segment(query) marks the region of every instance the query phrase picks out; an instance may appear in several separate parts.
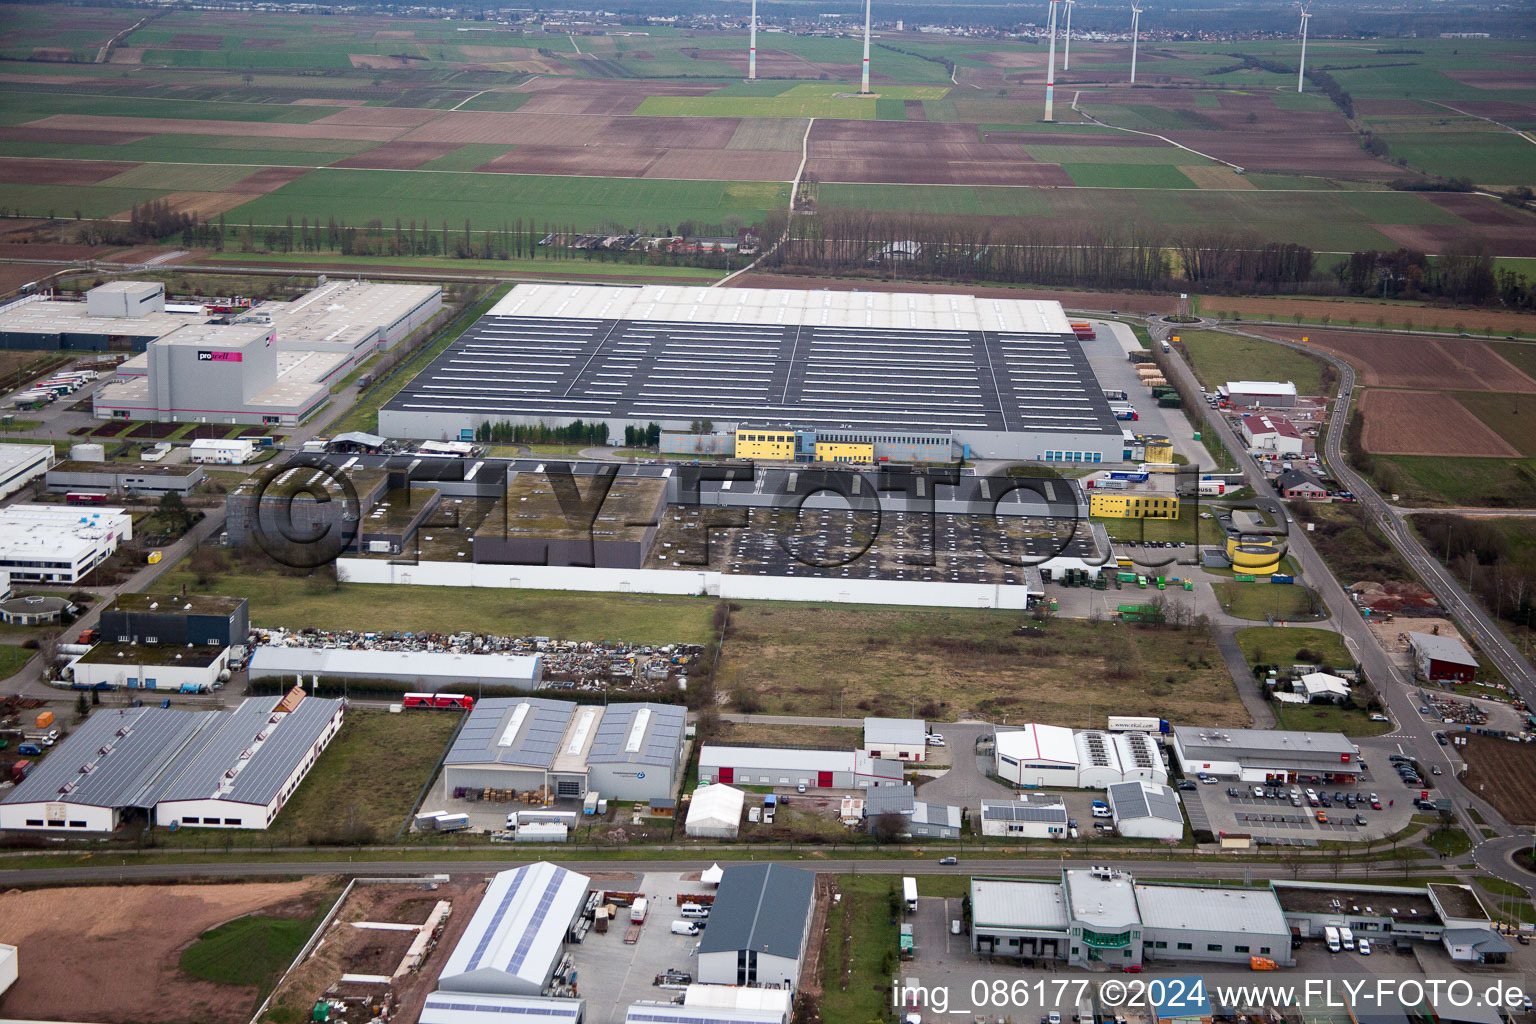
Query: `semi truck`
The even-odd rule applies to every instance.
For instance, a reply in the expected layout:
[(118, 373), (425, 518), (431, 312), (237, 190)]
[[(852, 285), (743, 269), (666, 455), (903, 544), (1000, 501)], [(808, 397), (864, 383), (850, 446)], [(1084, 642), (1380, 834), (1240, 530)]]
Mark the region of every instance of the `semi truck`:
[(908, 913), (916, 912), (918, 896), (916, 880), (914, 876), (905, 876), (902, 881), (905, 903)]

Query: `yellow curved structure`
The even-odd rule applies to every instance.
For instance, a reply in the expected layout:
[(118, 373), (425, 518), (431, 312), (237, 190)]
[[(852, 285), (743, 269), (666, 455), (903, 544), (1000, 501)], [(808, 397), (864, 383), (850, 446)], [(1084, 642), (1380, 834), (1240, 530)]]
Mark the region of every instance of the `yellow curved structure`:
[(1273, 539), (1260, 535), (1228, 536), (1226, 548), (1227, 554), (1237, 572), (1255, 575), (1270, 575), (1279, 571), (1281, 554)]

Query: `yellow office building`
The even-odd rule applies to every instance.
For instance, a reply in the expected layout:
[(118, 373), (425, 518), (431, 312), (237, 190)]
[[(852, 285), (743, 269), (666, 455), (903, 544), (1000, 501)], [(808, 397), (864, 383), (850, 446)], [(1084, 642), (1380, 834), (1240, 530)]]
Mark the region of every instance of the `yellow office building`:
[(741, 459), (755, 459), (793, 461), (795, 454), (795, 432), (788, 430), (744, 425), (737, 428), (735, 436), (735, 457)]
[(1180, 514), (1179, 501), (1176, 495), (1142, 492), (1101, 492), (1095, 489), (1090, 496), (1090, 515), (1095, 517), (1178, 519)]
[(815, 461), (821, 462), (872, 464), (874, 460), (874, 445), (870, 443), (861, 443), (826, 441), (818, 441), (815, 445)]

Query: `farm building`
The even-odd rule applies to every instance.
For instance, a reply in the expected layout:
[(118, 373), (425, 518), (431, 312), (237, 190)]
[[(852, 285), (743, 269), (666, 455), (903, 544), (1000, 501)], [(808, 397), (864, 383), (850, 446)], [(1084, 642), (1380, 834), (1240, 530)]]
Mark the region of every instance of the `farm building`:
[(6, 498), (40, 476), (44, 476), (55, 462), (55, 448), (51, 445), (0, 444), (0, 499)]
[(1257, 413), (1243, 415), (1238, 424), (1246, 445), (1249, 449), (1284, 454), (1300, 455), (1303, 450), (1303, 441), (1301, 433), (1287, 417), (1278, 414)]
[(118, 595), (101, 613), (98, 631), (104, 642), (119, 643), (232, 646), (246, 643), (250, 632), (247, 598), (204, 595), (161, 596), (132, 593)]
[(685, 823), (685, 834), (695, 837), (733, 839), (738, 836), (744, 805), (745, 793), (731, 786), (718, 783), (696, 789), (690, 801)]
[(463, 692), (481, 685), (505, 686), (532, 691), (543, 679), (543, 663), (540, 655), (482, 654), (461, 654), (449, 652), (360, 650), (264, 645), (253, 649), (249, 669), (251, 680), (317, 676), (328, 679), (379, 679), (405, 683), (414, 691), (449, 690)]
[(681, 773), (686, 711), (681, 706), (646, 703), (617, 703), (599, 707), (537, 697), (489, 698), (478, 700), (445, 758), (442, 774), (444, 797), (465, 789), (548, 790), (560, 799), (581, 800), (591, 791), (617, 800), (638, 801), (673, 796)]
[(132, 538), (132, 518), (121, 508), (94, 506), (88, 508), (51, 505), (18, 504), (0, 508), (0, 571), (8, 572), (11, 582), (77, 583), (116, 551), (118, 543)]
[(65, 676), (81, 689), (139, 689), (191, 693), (207, 693), (229, 678), (230, 650), (224, 646), (194, 646), (190, 644), (103, 643), (96, 643), (88, 652), (71, 660), (64, 669)]
[(232, 711), (185, 711), (155, 707), (134, 707), (97, 711), (55, 747), (25, 780), (0, 799), (0, 829), (112, 832), (131, 814), (143, 814), (152, 824), (263, 829), (268, 827), (343, 723), (343, 701), (307, 697), (300, 690), (281, 698), (248, 698)]
[(437, 991), (428, 995), (415, 1024), (582, 1024), (586, 1020), (584, 999), (573, 998)]
[(1297, 390), (1293, 382), (1257, 381), (1230, 381), (1218, 388), (1219, 394), (1236, 406), (1276, 408), (1292, 407), (1297, 404)]
[(981, 832), (984, 836), (1005, 837), (1021, 839), (1068, 839), (1069, 816), (1063, 798), (1055, 796), (1036, 795), (1032, 797), (1024, 796), (1017, 800), (982, 800), (980, 814)]
[(570, 928), (585, 907), (589, 878), (546, 862), (537, 862), (495, 874), (468, 925), (444, 964), (438, 982), (438, 992), (531, 997), (541, 996), (552, 980), (561, 959)]
[(56, 465), (45, 474), (45, 487), (53, 493), (73, 493), (142, 495), (156, 497), (169, 493), (185, 496), (206, 479), (203, 467), (193, 464), (164, 464), (87, 462), (70, 460)]
[(1205, 774), (1248, 782), (1298, 782), (1315, 776), (1319, 781), (1353, 785), (1360, 772), (1353, 743), (1341, 733), (1173, 726), (1171, 746), (1185, 776)]
[(1277, 477), (1275, 481), (1276, 490), (1286, 499), (1295, 500), (1320, 501), (1328, 499), (1327, 490), (1314, 477), (1302, 470), (1293, 468), (1283, 470)]
[(1146, 838), (1173, 841), (1182, 839), (1184, 832), (1184, 819), (1176, 792), (1165, 785), (1141, 781), (1128, 781), (1110, 785), (1107, 789), (1107, 801), (1116, 830), (1125, 838)]
[(699, 941), (697, 981), (707, 984), (774, 987), (792, 992), (797, 988), (815, 905), (815, 873), (779, 864), (750, 864), (727, 866), (710, 914), (710, 924)]
[(818, 748), (797, 748), (710, 743), (702, 746), (699, 761), (700, 782), (836, 789), (857, 789), (900, 784), (905, 780), (901, 761), (872, 757), (863, 752)]
[(877, 819), (886, 814), (896, 814), (904, 819), (900, 834), (904, 837), (915, 837), (953, 839), (959, 838), (963, 823), (963, 809), (957, 806), (931, 803), (916, 799), (916, 788), (911, 785), (877, 787), (869, 790), (864, 799), (865, 828), (873, 832), (878, 826)]
[(1138, 970), (1146, 959), (1192, 960), (1247, 965), (1251, 956), (1264, 956), (1286, 966), (1292, 964), (1289, 927), (1274, 893), (1268, 890), (1207, 888), (1194, 886), (1135, 883), (1131, 875), (1109, 867), (1063, 870), (1060, 883), (1004, 878), (971, 879), (972, 951), (979, 955), (1050, 959), (1090, 968), (1114, 965)]
[(1409, 632), (1408, 640), (1414, 655), (1417, 674), (1422, 678), (1429, 681), (1472, 682), (1478, 667), (1477, 659), (1454, 637), (1423, 633)]
[(873, 758), (919, 762), (926, 759), (928, 744), (926, 721), (918, 719), (899, 719), (866, 717), (863, 724), (864, 752)]
[[(736, 435), (735, 455), (749, 457), (738, 426), (765, 424), (756, 434), (779, 436), (762, 457), (815, 457), (815, 441), (797, 445), (797, 431), (815, 432), (822, 443), (870, 446), (871, 458), (899, 458), (902, 449), (927, 450), (934, 437), (971, 456), (1089, 464), (1121, 461), (1121, 430), (1058, 302), (927, 295), (654, 285), (642, 288), (524, 283), (516, 287), (380, 410), (379, 431), (391, 437), (472, 439), (481, 424), (606, 423), (611, 438), (655, 422), (668, 431), (683, 431), (702, 418)], [(615, 389), (616, 374), (630, 383)]]

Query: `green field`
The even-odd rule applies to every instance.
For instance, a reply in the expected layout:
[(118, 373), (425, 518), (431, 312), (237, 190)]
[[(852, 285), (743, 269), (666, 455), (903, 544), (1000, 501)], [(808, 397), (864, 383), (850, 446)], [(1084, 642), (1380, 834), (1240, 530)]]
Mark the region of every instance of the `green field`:
[(220, 164), (146, 164), (106, 179), (97, 188), (132, 188), (218, 192), (253, 174), (255, 169), (249, 166)]
[(651, 96), (640, 104), (635, 113), (654, 116), (758, 117), (799, 118), (813, 117), (862, 120), (875, 119), (879, 101), (942, 100), (949, 90), (942, 88), (880, 86), (876, 90), (879, 100), (848, 95), (844, 88), (815, 85), (799, 85), (772, 96), (721, 95), (689, 96)]
[(1326, 629), (1310, 627), (1295, 627), (1265, 626), (1239, 629), (1235, 636), (1247, 664), (1290, 664), (1301, 660), (1300, 652), (1307, 651), (1321, 659), (1317, 664), (1345, 668), (1353, 666), (1356, 660), (1349, 652), (1340, 634)]
[(0, 124), (17, 124), (60, 114), (75, 114), (120, 117), (126, 120), (117, 130), (132, 130), (132, 118), (204, 119), (280, 123), (307, 123), (341, 111), (340, 107), (265, 103), (236, 103), (137, 96), (120, 96), (49, 91), (20, 91), (10, 87), (0, 91)]
[(152, 136), (119, 145), (104, 145), (22, 141), (0, 141), (0, 156), (57, 158), (83, 160), (131, 161), (160, 164), (247, 164), (243, 173), (250, 174), (265, 166), (299, 166), (320, 167), (374, 147), (374, 142), (346, 140), (319, 140), (201, 135), (166, 134)]
[(1322, 361), (1293, 349), (1257, 340), (1218, 332), (1197, 330), (1181, 332), (1179, 336), (1188, 353), (1197, 377), (1210, 392), (1232, 380), (1288, 380), (1295, 383), (1299, 394), (1312, 395), (1319, 393), (1321, 386)]
[(1270, 705), (1276, 717), (1276, 728), (1287, 730), (1306, 731), (1341, 732), (1347, 736), (1356, 737), (1381, 735), (1392, 730), (1391, 723), (1374, 722), (1369, 719), (1369, 713), (1362, 709), (1323, 704), (1297, 705), (1275, 702)]
[(1103, 525), (1111, 538), (1122, 540), (1181, 542), (1193, 545), (1198, 542), (1214, 543), (1223, 538), (1223, 531), (1211, 521), (1201, 520), (1198, 514), (1203, 505), (1194, 501), (1181, 501), (1179, 519), (1143, 519), (1108, 517), (1096, 517), (1091, 521)]
[[(0, 644), (0, 678), (7, 678), (17, 672), (36, 652), (30, 649), (11, 644)], [(26, 627), (19, 627), (28, 633), (17, 633), (16, 636), (23, 636), (33, 631)]]
[(502, 144), (470, 143), (461, 146), (453, 151), (427, 162), (421, 166), (420, 170), (442, 171), (471, 171), (510, 151), (513, 147)]
[(1536, 458), (1536, 395), (1518, 395), (1480, 391), (1476, 392), (1459, 392), (1454, 395), (1455, 399), (1524, 456)]
[(1489, 187), (1506, 187), (1536, 184), (1536, 146), (1517, 135), (1484, 124), (1486, 130), (1403, 132), (1382, 128), (1377, 132), (1388, 144), (1391, 157), (1404, 157), (1412, 166), (1446, 177), (1465, 177)]
[(1313, 620), (1323, 609), (1322, 603), (1310, 589), (1300, 584), (1272, 584), (1261, 578), (1254, 582), (1224, 582), (1213, 584), (1213, 589), (1224, 610), (1230, 615), (1252, 621), (1263, 621), (1269, 618), (1278, 621), (1297, 619)]
[(461, 230), (466, 220), (487, 229), (520, 217), (553, 227), (595, 230), (614, 225), (654, 230), (686, 220), (717, 225), (734, 216), (749, 224), (762, 221), (769, 210), (787, 206), (789, 185), (771, 182), (723, 182), (527, 175), (320, 169), (228, 213), (231, 223), (282, 224), (288, 216), (323, 221), (331, 217), (356, 225), (379, 217), (412, 216), (433, 223), (446, 222), (452, 230)]
[(1062, 166), (1075, 185), (1081, 187), (1131, 189), (1194, 189), (1198, 186), (1174, 166), (1159, 165), (1111, 164), (1093, 164), (1073, 163)]
[(11, 211), (30, 216), (63, 217), (107, 218), (120, 214), (126, 216), (132, 207), (169, 195), (171, 190), (164, 189), (30, 184), (8, 184), (4, 186), (5, 203)]
[(330, 908), (336, 894), (326, 890), (321, 892), (312, 912), (298, 916), (272, 916), (257, 914), (241, 917), (205, 932), (180, 955), (179, 966), (182, 972), (195, 978), (219, 984), (252, 987), (257, 990), (257, 1001), (265, 997), (301, 950)]
[(1467, 459), (1454, 457), (1391, 455), (1375, 455), (1373, 477), (1378, 490), (1399, 496), (1399, 504), (1410, 507), (1477, 506), (1502, 508), (1536, 506), (1536, 459)]

